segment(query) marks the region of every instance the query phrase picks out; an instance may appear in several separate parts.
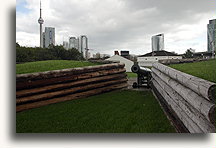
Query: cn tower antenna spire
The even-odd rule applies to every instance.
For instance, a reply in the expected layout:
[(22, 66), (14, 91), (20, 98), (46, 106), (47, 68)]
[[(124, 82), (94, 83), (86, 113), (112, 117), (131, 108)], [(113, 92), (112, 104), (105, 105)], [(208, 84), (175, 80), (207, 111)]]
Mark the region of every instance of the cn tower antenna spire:
[(42, 18), (42, 13), (41, 4), (41, 0), (40, 2), (40, 19), (39, 17), (38, 22), (40, 25), (40, 47), (43, 48), (43, 38), (42, 29), (42, 25), (44, 22), (44, 20)]
[(40, 18), (41, 16), (41, 0), (40, 2)]

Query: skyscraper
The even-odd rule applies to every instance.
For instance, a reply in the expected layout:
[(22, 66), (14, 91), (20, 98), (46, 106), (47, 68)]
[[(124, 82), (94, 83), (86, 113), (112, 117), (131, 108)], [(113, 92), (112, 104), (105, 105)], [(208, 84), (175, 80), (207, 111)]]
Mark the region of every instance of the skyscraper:
[(164, 34), (157, 34), (159, 35), (152, 36), (151, 41), (152, 39), (152, 51), (159, 51), (164, 49)]
[(51, 27), (45, 27), (44, 38), (44, 44), (45, 42), (44, 47), (47, 48), (48, 48), (50, 44), (51, 45), (55, 45), (55, 28)]
[(42, 18), (42, 13), (41, 4), (41, 0), (40, 2), (40, 19), (39, 17), (38, 22), (40, 25), (40, 46), (42, 49), (43, 45), (43, 38), (42, 25), (44, 22), (44, 20)]
[(216, 32), (215, 34), (216, 30), (216, 19), (212, 19), (214, 20), (209, 20), (209, 24), (207, 26), (207, 37), (208, 43), (207, 47), (208, 45), (207, 49), (208, 47), (208, 52), (216, 51), (215, 50), (216, 46), (215, 41), (216, 43)]
[(74, 48), (78, 50), (79, 46), (79, 39), (75, 37), (70, 37), (69, 40), (69, 49)]
[(75, 38), (77, 37), (70, 37), (69, 40), (69, 49), (74, 48), (78, 50), (86, 59), (88, 58), (89, 54), (88, 49), (89, 51), (88, 46), (88, 39), (86, 35), (80, 35), (82, 36)]
[(80, 50), (79, 48), (80, 53), (82, 53), (85, 58), (88, 54), (88, 39), (86, 35), (81, 35), (80, 38), (80, 47), (79, 45)]

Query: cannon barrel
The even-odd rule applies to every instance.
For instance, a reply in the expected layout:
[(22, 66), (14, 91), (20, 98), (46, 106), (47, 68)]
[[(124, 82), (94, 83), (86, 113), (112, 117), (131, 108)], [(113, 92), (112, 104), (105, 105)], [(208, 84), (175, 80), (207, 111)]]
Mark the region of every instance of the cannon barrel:
[(131, 70), (133, 73), (137, 73), (137, 82), (134, 82), (132, 86), (133, 86), (133, 88), (141, 87), (147, 85), (147, 87), (150, 87), (151, 74), (151, 70), (148, 68), (143, 67), (139, 66), (136, 62), (131, 68)]
[(146, 75), (146, 74), (151, 73), (151, 70), (148, 68), (142, 67), (137, 64), (135, 64), (131, 67), (131, 71), (134, 73)]

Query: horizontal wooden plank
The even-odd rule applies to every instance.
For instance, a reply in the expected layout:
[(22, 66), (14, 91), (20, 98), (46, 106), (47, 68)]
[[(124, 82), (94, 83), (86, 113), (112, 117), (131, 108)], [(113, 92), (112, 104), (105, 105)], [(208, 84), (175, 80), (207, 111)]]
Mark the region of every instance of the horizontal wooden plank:
[[(157, 76), (153, 74), (154, 79), (160, 86), (170, 97), (188, 116), (190, 118), (201, 128), (204, 133), (211, 133), (215, 132), (215, 128), (213, 124), (208, 121), (199, 111), (192, 106), (173, 89)], [(175, 111), (175, 108), (174, 109)]]
[(162, 88), (157, 82), (157, 81), (153, 79), (152, 84), (153, 82), (153, 84), (163, 97), (167, 102), (173, 109), (178, 116), (187, 128), (191, 133), (203, 133), (203, 132), (199, 126), (192, 120), (188, 116), (184, 111), (184, 110), (177, 105), (173, 100)]
[(77, 86), (75, 87), (82, 85), (87, 85), (92, 83), (96, 84), (95, 83), (102, 81), (108, 81), (117, 79), (126, 78), (126, 73), (119, 73), (121, 74), (108, 75), (100, 77), (96, 77), (82, 80), (78, 80), (76, 81), (63, 83), (50, 85), (46, 86), (44, 86), (37, 88), (22, 90), (16, 92), (16, 97), (19, 98), (24, 97), (41, 93), (50, 92), (64, 89), (71, 88)]
[(102, 93), (108, 92), (114, 90), (125, 88), (127, 87), (127, 83), (118, 83), (120, 84), (116, 84), (100, 88), (83, 92), (79, 93), (77, 93), (62, 97), (58, 98), (56, 98), (48, 100), (40, 101), (32, 103), (20, 105), (16, 106), (16, 111), (18, 112), (26, 110), (43, 106), (47, 105), (61, 102), (68, 101), (76, 99), (84, 98), (90, 96)]
[(62, 77), (74, 75), (86, 73), (95, 72), (103, 70), (107, 70), (114, 69), (124, 68), (124, 64), (120, 63), (116, 63), (114, 64), (107, 64), (94, 66), (90, 66), (77, 68), (65, 69), (59, 70), (55, 70), (43, 72), (32, 73), (28, 74), (20, 74), (16, 75), (16, 80), (17, 82), (26, 81), (31, 81), (50, 78)]
[(164, 74), (158, 70), (154, 68), (152, 68), (153, 75), (152, 73), (152, 75), (154, 79), (154, 74), (156, 75), (168, 85), (171, 87), (180, 95), (189, 103), (201, 113), (211, 122), (214, 123), (215, 121), (215, 104), (208, 101), (204, 98), (200, 96), (196, 93), (194, 92), (190, 89), (184, 86), (168, 76)]
[(92, 83), (88, 85), (85, 85), (71, 88), (67, 89), (59, 90), (61, 91), (50, 92), (42, 94), (39, 94), (31, 96), (21, 98), (17, 98), (16, 101), (17, 104), (21, 104), (36, 101), (50, 99), (56, 97), (58, 97), (71, 94), (73, 93), (82, 92), (89, 90), (95, 89), (111, 85), (125, 82), (128, 80), (125, 78), (120, 78), (122, 79), (113, 80), (97, 83)]
[(174, 79), (183, 85), (191, 89), (200, 95), (201, 95), (208, 100), (215, 102), (215, 92), (216, 84), (200, 78), (184, 73), (169, 67), (159, 63), (154, 63), (153, 66), (154, 68), (159, 70), (173, 79)]
[(182, 121), (180, 119), (173, 109), (167, 102), (164, 98), (156, 88), (153, 84), (151, 80), (150, 85), (151, 87), (154, 95), (155, 95), (157, 100), (160, 104), (160, 105), (164, 111), (168, 118), (171, 122), (175, 128), (178, 133), (190, 133), (189, 131)]
[(122, 68), (118, 69), (104, 70), (95, 72), (79, 74), (71, 76), (60, 77), (52, 78), (46, 78), (39, 80), (32, 81), (28, 80), (16, 83), (16, 88), (17, 90), (28, 89), (40, 87), (50, 85), (66, 82), (74, 81), (79, 80), (87, 79), (95, 77), (110, 75), (115, 74), (124, 73), (126, 70)]

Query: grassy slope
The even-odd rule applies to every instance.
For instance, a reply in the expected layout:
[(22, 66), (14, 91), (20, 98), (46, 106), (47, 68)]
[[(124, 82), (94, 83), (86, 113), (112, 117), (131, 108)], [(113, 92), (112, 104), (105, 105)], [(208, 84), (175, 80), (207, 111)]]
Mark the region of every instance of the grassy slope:
[(16, 74), (31, 73), (36, 72), (40, 72), (54, 70), (70, 68), (80, 67), (87, 66), (97, 65), (98, 64), (88, 62), (86, 61), (82, 61), (64, 60), (47, 60), (49, 61), (44, 61), (30, 62), (22, 64), (16, 64)]
[(202, 62), (190, 63), (178, 64), (170, 65), (170, 67), (174, 68), (181, 71), (192, 75), (198, 77), (208, 80), (212, 82), (215, 82), (216, 84), (216, 60), (212, 60), (208, 61), (204, 61)]
[(16, 123), (17, 127), (16, 128), (18, 133), (22, 132), (39, 133), (55, 132), (62, 133), (99, 133), (103, 132), (120, 133), (140, 132), (147, 133), (162, 133), (175, 132), (174, 128), (173, 128), (161, 109), (161, 108), (151, 92), (131, 91), (117, 91), (94, 96), (84, 99), (69, 101), (50, 105), (18, 113), (17, 114)]
[(128, 78), (133, 78), (137, 77), (137, 74), (132, 72), (126, 72)]

